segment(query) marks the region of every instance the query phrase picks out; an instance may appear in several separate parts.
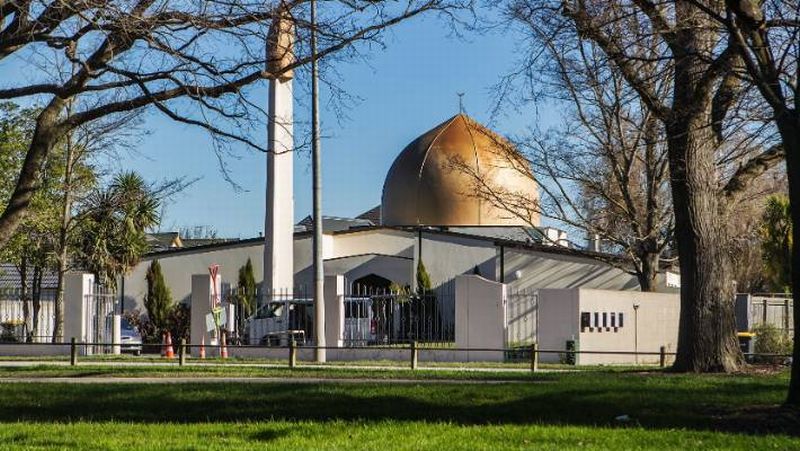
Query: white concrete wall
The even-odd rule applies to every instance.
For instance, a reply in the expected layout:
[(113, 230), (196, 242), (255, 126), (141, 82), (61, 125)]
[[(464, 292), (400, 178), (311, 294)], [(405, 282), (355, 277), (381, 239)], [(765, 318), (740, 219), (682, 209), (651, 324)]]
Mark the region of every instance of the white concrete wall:
[[(633, 351), (637, 349), (638, 340), (638, 352), (658, 352), (661, 346), (665, 346), (668, 352), (675, 352), (677, 347), (678, 330), (680, 310), (679, 294), (628, 292), (582, 289), (579, 292), (580, 311), (592, 313), (592, 320), (595, 312), (599, 313), (601, 325), (603, 312), (607, 314), (609, 327), (597, 327), (584, 329), (580, 334), (580, 347), (582, 351), (608, 350), (621, 351)], [(609, 355), (585, 354), (580, 357), (581, 364), (607, 363), (637, 363), (634, 355)], [(623, 313), (623, 327), (610, 328), (610, 313), (616, 313), (617, 325), (619, 313)], [(659, 355), (650, 355), (638, 357), (638, 363), (658, 363)], [(638, 312), (634, 312), (634, 305), (639, 305)]]
[[(544, 351), (556, 351), (565, 349), (567, 340), (578, 339), (579, 314), (578, 299), (578, 290), (570, 289), (541, 289), (539, 293), (539, 307), (538, 340), (539, 348)], [(544, 353), (540, 355), (540, 362), (553, 363), (558, 363), (561, 355), (554, 353)]]
[(87, 305), (86, 297), (93, 293), (94, 285), (94, 275), (81, 273), (70, 273), (65, 275), (64, 284), (64, 327), (63, 332), (64, 342), (69, 342), (73, 336), (79, 342), (88, 342), (93, 341), (90, 335), (90, 316), (95, 313), (86, 311)]
[[(455, 331), (456, 348), (504, 349), (506, 345), (507, 328), (505, 286), (497, 282), (491, 281), (475, 275), (463, 275), (456, 278), (455, 285), (455, 304), (456, 308)], [(504, 352), (476, 351), (468, 355), (469, 360), (486, 360), (503, 361)]]
[(325, 322), (326, 346), (330, 346), (339, 347), (343, 346), (345, 312), (344, 311), (345, 279), (343, 275), (337, 275), (333, 276), (326, 276), (324, 282), (324, 297), (326, 321)]
[[(539, 291), (540, 312), (539, 329), (539, 347), (543, 350), (565, 350), (567, 340), (578, 339), (580, 351), (599, 351), (646, 352), (657, 353), (662, 345), (669, 352), (676, 352), (680, 304), (678, 294), (584, 289), (551, 289)], [(635, 355), (605, 354), (581, 354), (578, 358), (580, 364), (632, 364), (637, 362)], [(642, 356), (638, 357), (638, 363), (658, 363), (659, 355)], [(541, 354), (541, 362), (558, 362), (559, 354)], [(581, 312), (590, 313), (590, 327), (581, 329)], [(623, 325), (619, 326), (619, 314), (623, 315)], [(612, 327), (611, 313), (616, 327)], [(603, 316), (604, 312), (606, 321), (603, 328)], [(633, 305), (639, 305), (637, 313)]]

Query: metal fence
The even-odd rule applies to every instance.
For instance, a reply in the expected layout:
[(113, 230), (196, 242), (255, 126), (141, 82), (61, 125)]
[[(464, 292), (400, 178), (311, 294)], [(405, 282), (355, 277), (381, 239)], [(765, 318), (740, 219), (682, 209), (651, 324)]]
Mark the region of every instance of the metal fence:
[[(406, 289), (394, 289), (350, 284), (343, 296), (344, 324), (342, 339), (345, 346), (398, 345), (415, 341), (429, 345), (451, 346), (454, 341), (454, 293), (452, 285), (444, 285), (438, 289), (419, 293)], [(244, 322), (242, 344), (285, 346), (291, 339), (302, 345), (310, 345), (315, 342), (314, 327), (314, 303), (310, 292), (302, 289), (258, 293), (255, 313)]]
[(455, 340), (455, 298), (452, 284), (446, 284), (435, 290), (417, 292), (405, 289), (378, 288), (354, 284), (344, 298), (344, 321), (343, 344), (348, 346), (391, 345), (416, 342), (429, 346), (452, 346)]
[[(24, 297), (21, 288), (13, 288), (0, 288), (0, 342), (13, 343), (31, 342), (36, 343), (48, 343), (52, 341), (55, 327), (55, 309), (56, 289), (45, 289), (41, 291), (38, 301), (34, 301), (30, 290)], [(111, 342), (113, 331), (113, 315), (118, 309), (118, 300), (115, 292), (97, 284), (89, 295), (84, 296), (84, 322), (89, 340), (95, 342)], [(98, 347), (92, 351), (98, 353), (111, 351), (103, 347)]]
[(56, 293), (54, 289), (46, 289), (41, 291), (38, 302), (33, 302), (30, 289), (23, 297), (22, 289), (16, 287), (12, 288), (5, 287), (0, 289), (0, 342), (34, 342), (39, 343), (52, 341), (54, 326)]

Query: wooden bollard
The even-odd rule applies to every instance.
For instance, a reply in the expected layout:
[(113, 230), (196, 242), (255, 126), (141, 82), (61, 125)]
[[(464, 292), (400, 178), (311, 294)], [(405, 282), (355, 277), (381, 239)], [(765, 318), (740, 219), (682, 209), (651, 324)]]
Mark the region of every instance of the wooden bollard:
[(418, 367), (418, 349), (417, 342), (412, 340), (411, 345), (411, 369), (415, 371)]
[(659, 363), (661, 368), (665, 368), (666, 366), (666, 347), (661, 345), (660, 350), (660, 359)]
[(296, 367), (297, 361), (297, 349), (295, 339), (293, 338), (289, 343), (289, 366), (292, 370)]
[(70, 346), (70, 365), (72, 366), (76, 366), (77, 364), (78, 353), (77, 346), (77, 342), (75, 337), (71, 337)]
[(534, 372), (538, 371), (538, 362), (539, 358), (538, 353), (538, 344), (534, 342), (531, 346), (530, 352), (531, 352), (530, 362), (531, 366), (531, 371)]
[(183, 366), (185, 365), (186, 357), (186, 340), (185, 338), (181, 338), (180, 342), (179, 353), (179, 366)]

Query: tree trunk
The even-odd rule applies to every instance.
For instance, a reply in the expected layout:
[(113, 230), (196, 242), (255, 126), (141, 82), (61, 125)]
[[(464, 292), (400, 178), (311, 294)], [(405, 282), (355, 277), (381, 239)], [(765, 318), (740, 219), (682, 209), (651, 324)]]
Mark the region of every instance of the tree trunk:
[(793, 296), (793, 312), (794, 328), (793, 341), (794, 345), (790, 384), (786, 404), (800, 408), (800, 327), (800, 303), (798, 303), (798, 293), (800, 293), (800, 229), (800, 178), (800, 115), (796, 112), (783, 120), (778, 120), (778, 127), (785, 150), (792, 224), (792, 254), (791, 258), (792, 268), (791, 276)]
[(35, 266), (34, 271), (32, 287), (32, 306), (33, 304), (32, 321), (31, 335), (35, 341), (39, 334), (39, 313), (41, 309), (41, 296), (43, 271), (40, 266)]
[(20, 292), (19, 299), (21, 300), (23, 308), (23, 315), (25, 327), (25, 340), (29, 343), (32, 339), (31, 334), (28, 328), (30, 317), (30, 309), (28, 301), (27, 278), (27, 258), (23, 255), (20, 260), (20, 264), (17, 269), (20, 277)]
[(64, 100), (56, 96), (40, 114), (38, 118), (35, 130), (14, 190), (5, 209), (0, 216), (0, 248), (5, 246), (16, 230), (26, 214), (28, 207), (33, 196), (40, 186), (39, 180), (44, 162), (62, 133), (58, 126), (58, 117), (64, 106)]
[[(68, 252), (68, 236), (70, 224), (72, 219), (71, 215), (72, 203), (72, 176), (76, 158), (72, 140), (71, 132), (67, 137), (66, 148), (64, 181), (63, 185), (64, 189), (63, 202), (61, 212), (61, 223), (59, 227), (57, 267), (57, 283), (54, 301), (54, 320), (53, 343), (62, 342), (64, 290), (64, 279), (68, 266), (69, 253)], [(71, 103), (68, 107), (69, 112), (71, 109)]]
[(657, 279), (660, 257), (658, 253), (646, 253), (641, 258), (641, 267), (637, 274), (637, 278), (642, 292), (654, 292), (658, 291)]
[(678, 251), (681, 273), (681, 306), (678, 345), (674, 370), (686, 372), (725, 372), (737, 370), (743, 359), (735, 334), (735, 322), (730, 260), (726, 250), (727, 234), (723, 215), (724, 207), (718, 188), (714, 156), (716, 146), (710, 123), (710, 109), (698, 112), (690, 112), (676, 119), (668, 128), (668, 147), (676, 230)]

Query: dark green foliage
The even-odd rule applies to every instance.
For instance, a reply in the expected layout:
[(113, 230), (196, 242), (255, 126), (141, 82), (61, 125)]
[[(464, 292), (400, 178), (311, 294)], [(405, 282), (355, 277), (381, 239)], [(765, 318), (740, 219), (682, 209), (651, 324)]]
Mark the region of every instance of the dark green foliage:
[(157, 260), (153, 260), (146, 273), (147, 289), (147, 293), (144, 301), (148, 316), (154, 327), (157, 332), (161, 332), (166, 331), (169, 327), (169, 316), (173, 307), (173, 303), (171, 293), (164, 280), (160, 264)]
[(250, 316), (253, 312), (256, 301), (256, 285), (253, 266), (249, 257), (246, 264), (239, 269), (238, 276), (238, 285), (235, 297), (236, 302), (240, 307), (242, 313), (246, 316)]
[(114, 287), (119, 276), (125, 273), (138, 263), (140, 258), (148, 249), (146, 231), (158, 224), (159, 199), (150, 186), (137, 173), (128, 172), (117, 175), (106, 189), (94, 191), (84, 204), (79, 215), (82, 219), (77, 241), (78, 252), (76, 257), (81, 266), (94, 273), (102, 284)]
[(788, 197), (784, 195), (773, 195), (768, 197), (766, 207), (762, 218), (763, 223), (761, 231), (762, 239), (762, 252), (766, 276), (772, 290), (779, 292), (791, 292), (791, 273), (792, 269), (791, 262), (792, 234), (791, 209)]
[[(780, 354), (782, 355), (791, 354), (793, 348), (792, 343), (792, 339), (789, 334), (772, 324), (760, 324), (753, 328), (755, 335), (754, 352), (758, 354)], [(779, 363), (785, 361), (786, 357), (780, 357), (758, 356), (756, 361), (768, 363)]]
[(418, 293), (425, 293), (431, 290), (432, 287), (430, 277), (425, 266), (423, 261), (419, 260), (417, 267), (416, 273), (417, 289)]

